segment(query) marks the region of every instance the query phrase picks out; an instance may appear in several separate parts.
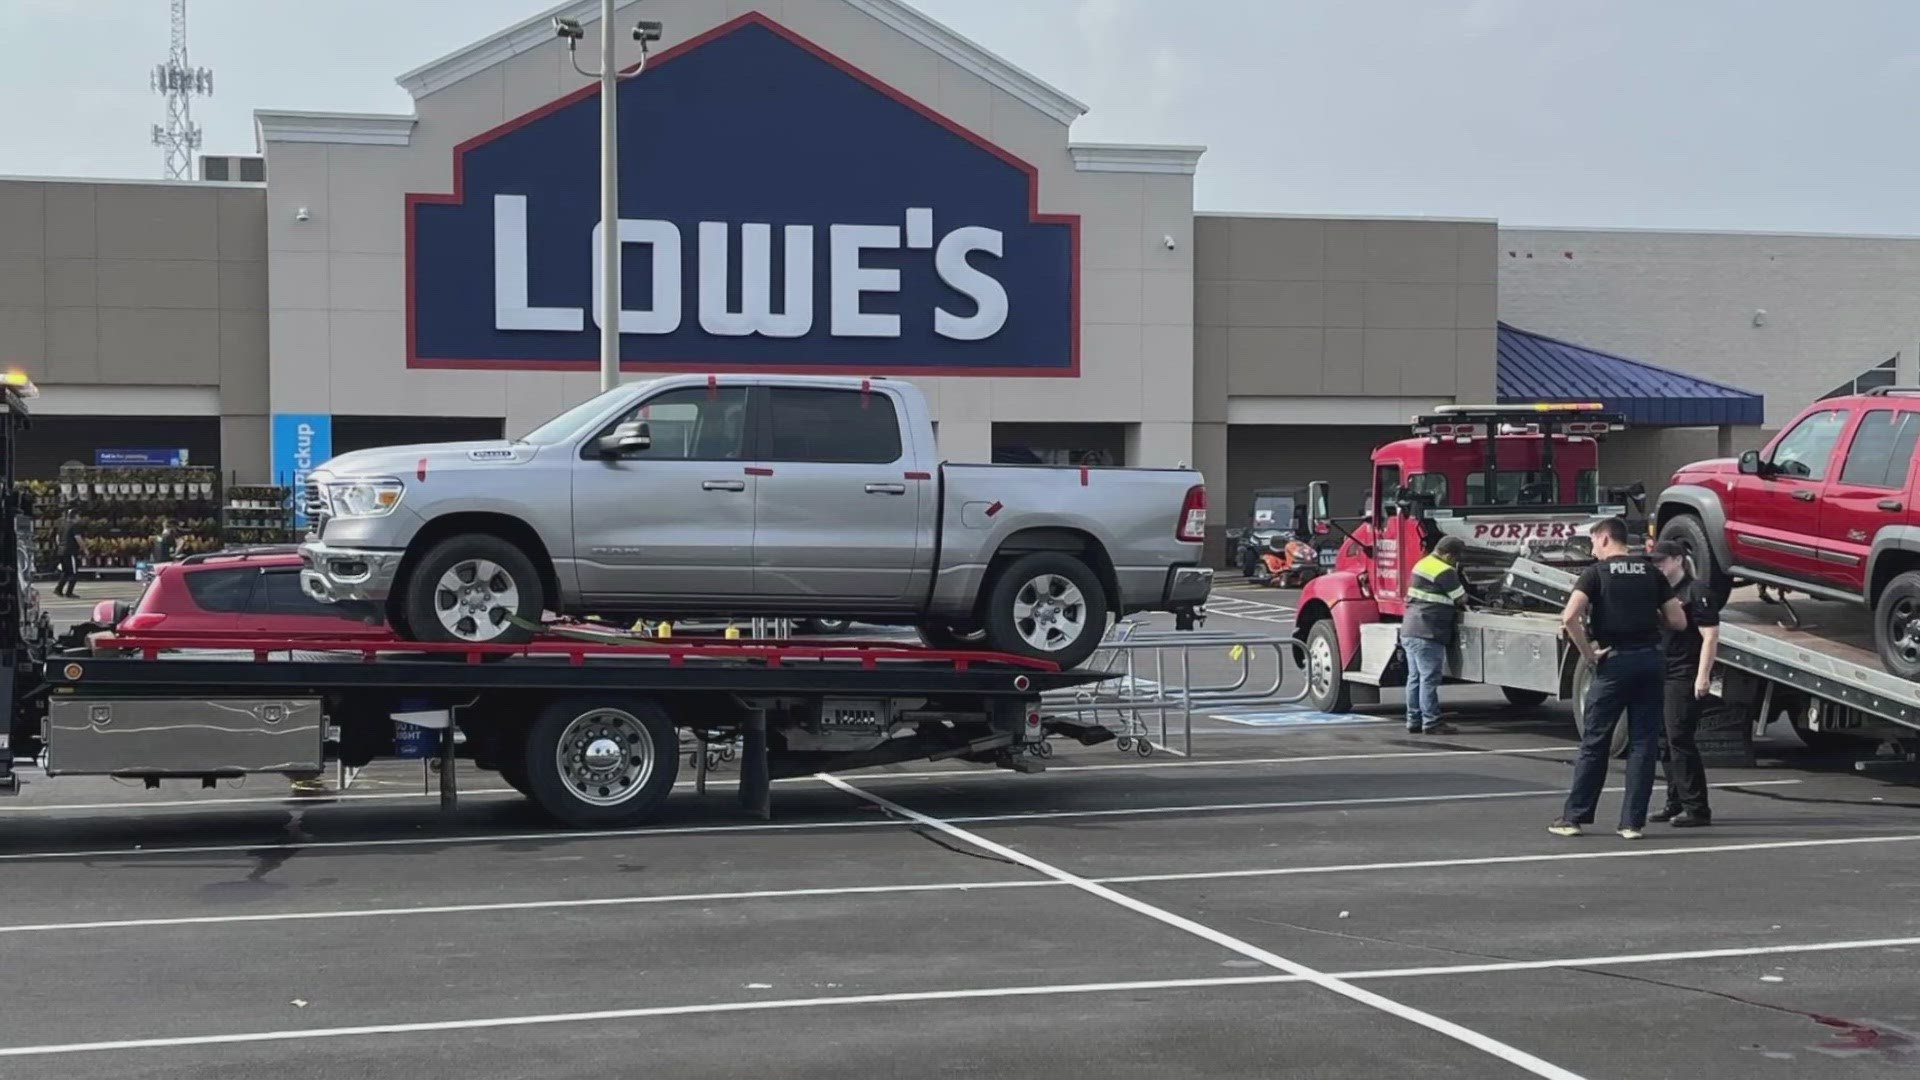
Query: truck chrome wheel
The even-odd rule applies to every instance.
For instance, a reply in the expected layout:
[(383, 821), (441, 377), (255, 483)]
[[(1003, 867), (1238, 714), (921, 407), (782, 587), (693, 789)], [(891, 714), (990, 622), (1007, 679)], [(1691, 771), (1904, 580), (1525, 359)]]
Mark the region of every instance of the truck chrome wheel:
[(1314, 635), (1308, 643), (1308, 670), (1309, 684), (1314, 697), (1319, 698), (1329, 695), (1336, 673), (1331, 642), (1325, 636)]
[(622, 710), (603, 708), (577, 716), (562, 734), (555, 752), (555, 765), (573, 797), (595, 806), (618, 806), (642, 792), (653, 772), (655, 757), (653, 740), (638, 718)]
[(1014, 624), (1023, 639), (1034, 649), (1050, 653), (1057, 652), (1078, 642), (1086, 630), (1087, 609), (1083, 595), (1073, 582), (1057, 574), (1044, 574), (1027, 581), (1015, 595), (1013, 603)]
[(499, 637), (509, 625), (508, 619), (517, 611), (520, 603), (519, 590), (511, 574), (494, 562), (484, 559), (471, 559), (457, 563), (444, 573), (437, 584), (434, 599), (435, 611), (441, 624), (449, 633), (462, 640), (483, 643)]

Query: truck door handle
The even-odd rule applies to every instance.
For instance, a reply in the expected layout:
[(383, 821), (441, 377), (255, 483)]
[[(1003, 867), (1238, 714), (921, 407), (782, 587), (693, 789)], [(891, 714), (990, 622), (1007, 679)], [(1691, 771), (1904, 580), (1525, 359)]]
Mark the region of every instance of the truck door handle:
[(715, 492), (741, 492), (745, 490), (745, 481), (733, 480), (709, 480), (702, 483), (702, 491)]
[(869, 494), (899, 496), (905, 494), (906, 488), (904, 484), (896, 483), (873, 483), (865, 485), (864, 491)]
[(1899, 500), (1893, 499), (1884, 499), (1877, 502), (1877, 507), (1883, 511), (1896, 512), (1903, 509), (1903, 505)]
[(1801, 489), (1793, 492), (1792, 497), (1799, 501), (1808, 502), (1814, 501), (1815, 497), (1815, 493), (1811, 490)]

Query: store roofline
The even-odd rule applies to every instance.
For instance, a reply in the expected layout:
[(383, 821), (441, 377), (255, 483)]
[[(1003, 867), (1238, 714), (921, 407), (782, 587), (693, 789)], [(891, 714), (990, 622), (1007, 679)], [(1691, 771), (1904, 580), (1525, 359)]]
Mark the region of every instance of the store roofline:
[(0, 182), (49, 183), (94, 185), (118, 185), (172, 187), (248, 189), (265, 189), (268, 185), (263, 181), (214, 181), (102, 176), (31, 175), (25, 174), (0, 174)]
[[(1066, 125), (1088, 112), (1088, 106), (898, 0), (842, 0), (850, 7), (880, 22)], [(554, 40), (551, 23), (554, 16), (574, 19), (584, 26), (599, 21), (599, 0), (569, 0), (399, 76), (395, 81), (417, 99)], [(637, 0), (620, 0), (623, 8)]]
[(1674, 227), (1617, 227), (1562, 225), (1522, 225), (1501, 223), (1501, 231), (1514, 233), (1533, 232), (1563, 234), (1637, 234), (1729, 238), (1757, 238), (1920, 241), (1920, 233), (1872, 233), (1747, 229), (1717, 229)]
[(404, 146), (409, 144), (417, 118), (412, 115), (257, 109), (253, 113), (258, 153), (264, 153), (268, 141), (279, 142)]
[(1068, 150), (1077, 171), (1190, 175), (1196, 174), (1200, 158), (1207, 150), (1206, 146), (1189, 145), (1081, 143), (1068, 145)]

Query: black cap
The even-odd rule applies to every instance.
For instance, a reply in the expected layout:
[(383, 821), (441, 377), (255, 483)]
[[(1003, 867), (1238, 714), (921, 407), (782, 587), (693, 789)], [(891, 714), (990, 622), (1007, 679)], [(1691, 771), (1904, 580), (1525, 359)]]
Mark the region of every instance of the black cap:
[(1652, 557), (1656, 559), (1674, 558), (1684, 560), (1688, 554), (1687, 549), (1677, 541), (1665, 540), (1655, 544), (1652, 551)]

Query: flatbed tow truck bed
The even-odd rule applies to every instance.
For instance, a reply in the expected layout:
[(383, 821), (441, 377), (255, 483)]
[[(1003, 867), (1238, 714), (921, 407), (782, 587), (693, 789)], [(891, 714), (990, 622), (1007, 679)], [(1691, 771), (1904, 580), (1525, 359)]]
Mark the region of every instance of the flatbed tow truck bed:
[[(1749, 711), (1756, 734), (1774, 719), (1786, 718), (1811, 745), (1824, 736), (1920, 745), (1920, 685), (1886, 673), (1874, 649), (1868, 612), (1847, 604), (1796, 598), (1789, 603), (1763, 600), (1756, 588), (1737, 589), (1723, 609), (1719, 663), (1739, 676), (1728, 681), (1722, 699)], [(1563, 605), (1576, 579), (1568, 572), (1523, 559), (1516, 562), (1508, 574), (1508, 587), (1544, 604)]]

